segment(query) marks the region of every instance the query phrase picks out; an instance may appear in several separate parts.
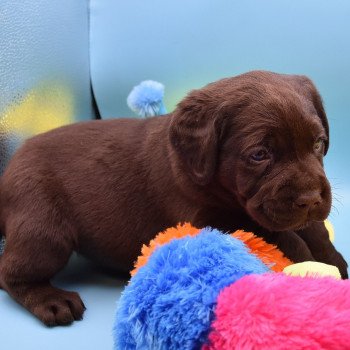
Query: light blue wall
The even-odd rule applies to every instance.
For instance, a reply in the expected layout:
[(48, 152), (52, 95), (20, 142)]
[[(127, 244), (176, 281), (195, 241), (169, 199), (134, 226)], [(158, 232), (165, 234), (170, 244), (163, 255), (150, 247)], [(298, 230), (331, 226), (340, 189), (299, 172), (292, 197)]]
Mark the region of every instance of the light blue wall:
[(188, 0), (167, 1), (161, 0), (140, 1), (91, 0), (91, 57), (92, 77), (98, 104), (103, 117), (116, 117), (133, 115), (126, 105), (126, 96), (134, 85), (145, 79), (155, 79), (165, 84), (165, 102), (169, 112), (188, 91), (220, 78), (235, 75), (252, 69), (265, 69), (279, 72), (305, 74), (314, 80), (323, 97), (331, 126), (331, 148), (326, 159), (326, 168), (334, 190), (334, 209), (331, 217), (336, 227), (336, 244), (350, 262), (350, 223), (346, 221), (350, 216), (350, 162), (349, 143), (350, 121), (350, 2), (346, 0), (284, 0), (248, 0), (242, 1), (222, 0), (218, 1)]

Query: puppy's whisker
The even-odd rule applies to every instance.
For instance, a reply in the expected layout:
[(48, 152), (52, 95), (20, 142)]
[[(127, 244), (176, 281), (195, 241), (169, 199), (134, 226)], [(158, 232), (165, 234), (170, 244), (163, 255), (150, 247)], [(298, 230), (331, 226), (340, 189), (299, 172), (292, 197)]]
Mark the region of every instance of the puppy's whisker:
[(333, 202), (335, 202), (342, 206), (343, 206), (344, 197), (342, 196), (337, 195), (333, 195), (332, 198)]
[[(337, 207), (335, 205), (331, 205), (332, 209), (334, 209), (336, 211), (337, 215), (339, 215), (339, 211)], [(330, 214), (331, 217), (332, 213), (332, 211)]]
[(344, 199), (344, 196), (336, 193), (334, 195), (333, 193), (333, 198), (337, 199), (341, 198), (339, 199)]
[(342, 206), (343, 206), (343, 202), (337, 198), (333, 198), (334, 200), (335, 201)]
[(331, 187), (332, 191), (340, 190), (343, 186), (339, 185), (331, 184)]

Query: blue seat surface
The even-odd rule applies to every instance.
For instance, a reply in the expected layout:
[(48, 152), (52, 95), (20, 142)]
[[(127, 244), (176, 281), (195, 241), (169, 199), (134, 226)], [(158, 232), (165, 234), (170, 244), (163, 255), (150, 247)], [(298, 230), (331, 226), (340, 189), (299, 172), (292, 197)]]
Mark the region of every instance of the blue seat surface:
[(87, 309), (84, 315), (84, 319), (69, 326), (62, 327), (48, 328), (7, 295), (4, 290), (0, 290), (0, 349), (13, 350), (22, 349), (31, 350), (46, 349), (44, 350), (79, 349), (93, 350), (100, 349), (112, 349), (112, 329), (116, 303), (126, 281), (110, 275), (97, 268), (92, 263), (74, 255), (67, 266), (53, 281), (53, 285), (66, 290), (75, 291), (79, 293)]

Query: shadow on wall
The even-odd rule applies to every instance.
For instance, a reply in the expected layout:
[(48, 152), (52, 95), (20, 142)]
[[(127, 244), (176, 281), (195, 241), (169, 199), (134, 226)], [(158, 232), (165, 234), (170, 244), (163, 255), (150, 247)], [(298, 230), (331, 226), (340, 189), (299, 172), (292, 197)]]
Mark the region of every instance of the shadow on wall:
[(60, 126), (74, 122), (74, 115), (75, 105), (73, 95), (70, 89), (64, 83), (56, 81), (46, 81), (39, 84), (28, 92), (25, 96), (20, 98), (5, 109), (0, 115), (0, 174), (3, 172), (10, 158), (17, 148), (27, 138), (37, 134), (42, 133)]

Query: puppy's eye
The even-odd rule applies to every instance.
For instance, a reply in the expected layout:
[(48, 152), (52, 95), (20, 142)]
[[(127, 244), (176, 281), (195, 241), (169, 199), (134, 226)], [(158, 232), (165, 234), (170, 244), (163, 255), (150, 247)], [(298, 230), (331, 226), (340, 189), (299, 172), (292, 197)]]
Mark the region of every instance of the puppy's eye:
[(264, 149), (259, 149), (261, 150), (258, 150), (250, 156), (251, 160), (255, 161), (256, 162), (260, 162), (270, 158), (268, 151)]
[(314, 151), (319, 152), (317, 153), (323, 152), (324, 146), (324, 140), (320, 138), (320, 139), (317, 140), (314, 144)]

